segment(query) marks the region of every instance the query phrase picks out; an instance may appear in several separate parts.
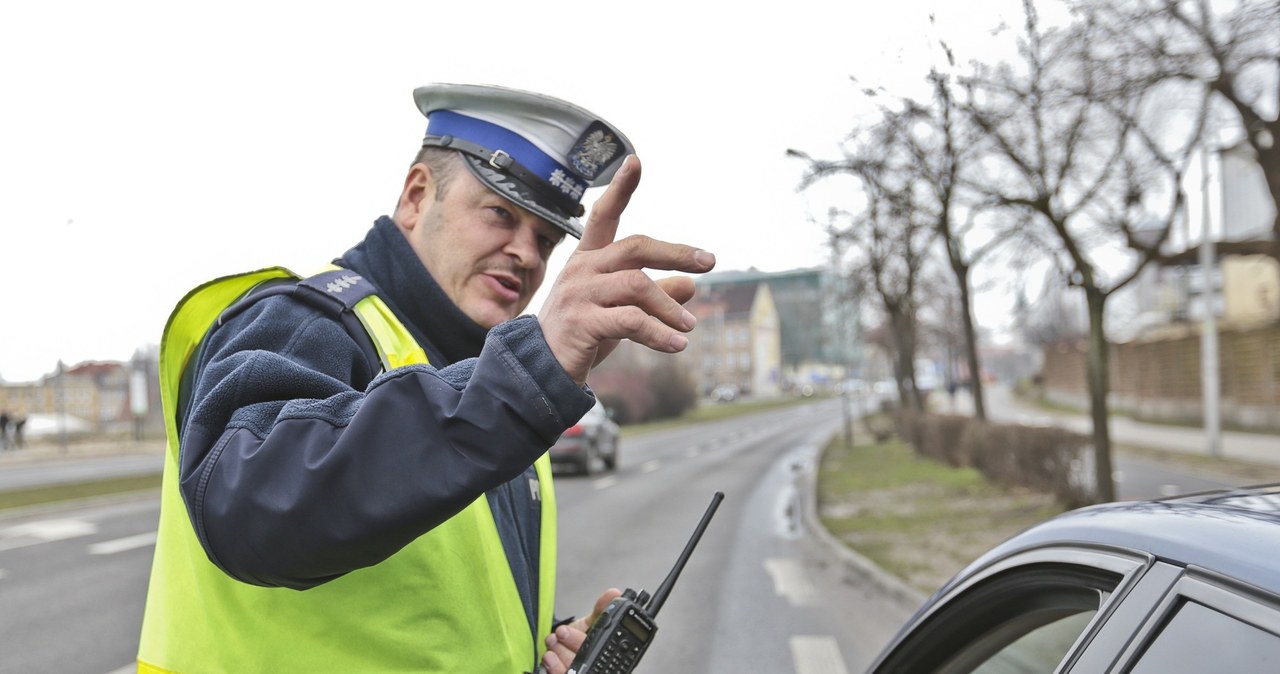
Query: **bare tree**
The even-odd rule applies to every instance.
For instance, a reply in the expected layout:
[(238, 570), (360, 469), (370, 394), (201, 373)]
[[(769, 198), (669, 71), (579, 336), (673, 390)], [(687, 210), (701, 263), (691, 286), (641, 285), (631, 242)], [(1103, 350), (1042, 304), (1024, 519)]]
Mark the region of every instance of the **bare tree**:
[(1180, 83), (1214, 97), (1221, 105), (1222, 127), (1239, 129), (1235, 136), (1249, 145), (1264, 175), (1276, 212), (1270, 240), (1223, 242), (1221, 252), (1239, 254), (1267, 254), (1280, 262), (1280, 143), (1280, 9), (1280, 2), (1251, 0), (1226, 4), (1204, 0), (1077, 0), (1071, 4), (1090, 30), (1114, 46), (1113, 65), (1124, 70), (1122, 76), (1133, 86), (1148, 88), (1163, 82)]
[[(1070, 283), (1084, 292), (1089, 316), (1087, 368), (1098, 496), (1105, 501), (1114, 499), (1107, 399), (1109, 388), (1109, 356), (1104, 318), (1107, 299), (1134, 279), (1166, 239), (1183, 197), (1179, 184), (1201, 126), (1191, 128), (1189, 141), (1167, 149), (1165, 139), (1150, 134), (1136, 122), (1150, 111), (1150, 88), (1119, 85), (1110, 75), (1109, 59), (1115, 58), (1115, 46), (1086, 28), (1044, 29), (1032, 0), (1023, 0), (1026, 22), (1015, 62), (992, 66), (976, 64), (973, 76), (965, 78), (968, 115), (985, 135), (998, 162), (986, 190), (992, 203), (1027, 213), (1048, 231), (1055, 245), (1049, 252)], [(1128, 244), (1140, 252), (1123, 260), (1105, 259), (1102, 254)]]
[[(923, 412), (924, 404), (916, 379), (918, 285), (921, 269), (926, 262), (933, 233), (922, 213), (912, 208), (910, 193), (916, 186), (903, 174), (894, 170), (896, 163), (885, 158), (903, 151), (902, 125), (894, 121), (882, 121), (863, 134), (859, 143), (840, 160), (817, 160), (798, 150), (788, 150), (789, 155), (803, 159), (808, 165), (800, 186), (804, 189), (822, 179), (837, 175), (848, 175), (857, 178), (866, 196), (866, 207), (856, 214), (832, 210), (827, 231), (837, 250), (848, 251), (852, 257), (847, 262), (849, 272), (860, 276), (857, 285), (874, 291), (893, 338), (895, 376), (901, 401), (915, 409)], [(836, 221), (842, 215), (848, 224), (842, 227)]]
[[(895, 126), (905, 151), (895, 169), (913, 188), (902, 193), (910, 201), (901, 206), (913, 210), (928, 222), (937, 233), (956, 284), (966, 364), (969, 370), (976, 418), (986, 420), (986, 415), (976, 326), (973, 316), (973, 292), (971, 273), (974, 266), (1016, 232), (1016, 227), (978, 232), (977, 220), (983, 209), (975, 198), (966, 196), (968, 181), (981, 180), (979, 172), (982, 148), (955, 97), (952, 77), (933, 68), (928, 77), (932, 97), (927, 105), (908, 100), (901, 101), (902, 113), (882, 109), (887, 123)], [(951, 50), (943, 43), (943, 49), (950, 65), (956, 64)], [(975, 242), (975, 233), (986, 234)]]

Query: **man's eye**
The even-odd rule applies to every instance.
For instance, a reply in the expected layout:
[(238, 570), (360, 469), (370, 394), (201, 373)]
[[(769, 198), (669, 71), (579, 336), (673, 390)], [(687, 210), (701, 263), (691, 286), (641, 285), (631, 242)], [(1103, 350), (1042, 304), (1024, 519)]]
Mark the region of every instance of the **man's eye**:
[(500, 217), (504, 219), (510, 219), (511, 215), (510, 211), (500, 206), (493, 206), (489, 209)]

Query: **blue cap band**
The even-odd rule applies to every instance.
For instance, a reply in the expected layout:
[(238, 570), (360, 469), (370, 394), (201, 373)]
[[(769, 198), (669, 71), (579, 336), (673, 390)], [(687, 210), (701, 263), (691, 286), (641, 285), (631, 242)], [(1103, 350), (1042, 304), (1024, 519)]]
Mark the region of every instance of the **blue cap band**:
[(429, 113), (427, 136), (452, 136), (494, 151), (501, 150), (529, 171), (577, 203), (588, 188), (587, 183), (579, 179), (576, 174), (518, 134), (498, 125), (447, 110), (436, 110)]

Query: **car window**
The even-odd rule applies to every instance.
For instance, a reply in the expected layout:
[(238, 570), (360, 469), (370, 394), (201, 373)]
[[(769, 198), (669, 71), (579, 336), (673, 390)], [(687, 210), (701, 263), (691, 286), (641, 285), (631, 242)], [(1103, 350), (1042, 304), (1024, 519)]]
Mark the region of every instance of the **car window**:
[(892, 672), (947, 674), (1003, 674), (1052, 672), (1074, 652), (1073, 648), (1122, 579), (1120, 575), (1098, 569), (1068, 565), (1046, 564), (1024, 567), (996, 575), (946, 602), (940, 609), (912, 630), (873, 671), (877, 674)]
[(1088, 625), (1097, 611), (1087, 610), (1072, 613), (1043, 624), (1035, 616), (1022, 616), (1030, 621), (1029, 625), (1015, 626), (1017, 632), (1029, 629), (1024, 635), (999, 650), (987, 660), (971, 671), (975, 674), (1036, 674), (1053, 671), (1066, 655), (1072, 645)]
[(1193, 601), (1184, 601), (1129, 671), (1133, 674), (1164, 674), (1172, 672), (1280, 672), (1280, 637), (1250, 624)]

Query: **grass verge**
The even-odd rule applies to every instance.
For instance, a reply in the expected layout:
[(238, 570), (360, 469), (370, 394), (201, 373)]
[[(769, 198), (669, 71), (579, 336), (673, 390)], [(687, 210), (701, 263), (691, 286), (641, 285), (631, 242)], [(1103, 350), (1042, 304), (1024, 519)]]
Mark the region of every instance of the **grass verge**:
[(161, 483), (161, 474), (157, 472), (152, 474), (112, 478), (100, 480), (27, 488), (0, 492), (0, 510), (53, 503), (63, 501), (159, 488)]
[(820, 520), (835, 537), (885, 570), (928, 595), (981, 553), (1023, 529), (1064, 511), (1051, 496), (1023, 490), (1008, 490), (990, 484), (974, 468), (956, 469), (915, 456), (908, 444), (897, 439), (884, 443), (847, 446), (838, 435), (824, 450), (819, 473), (817, 501)]

